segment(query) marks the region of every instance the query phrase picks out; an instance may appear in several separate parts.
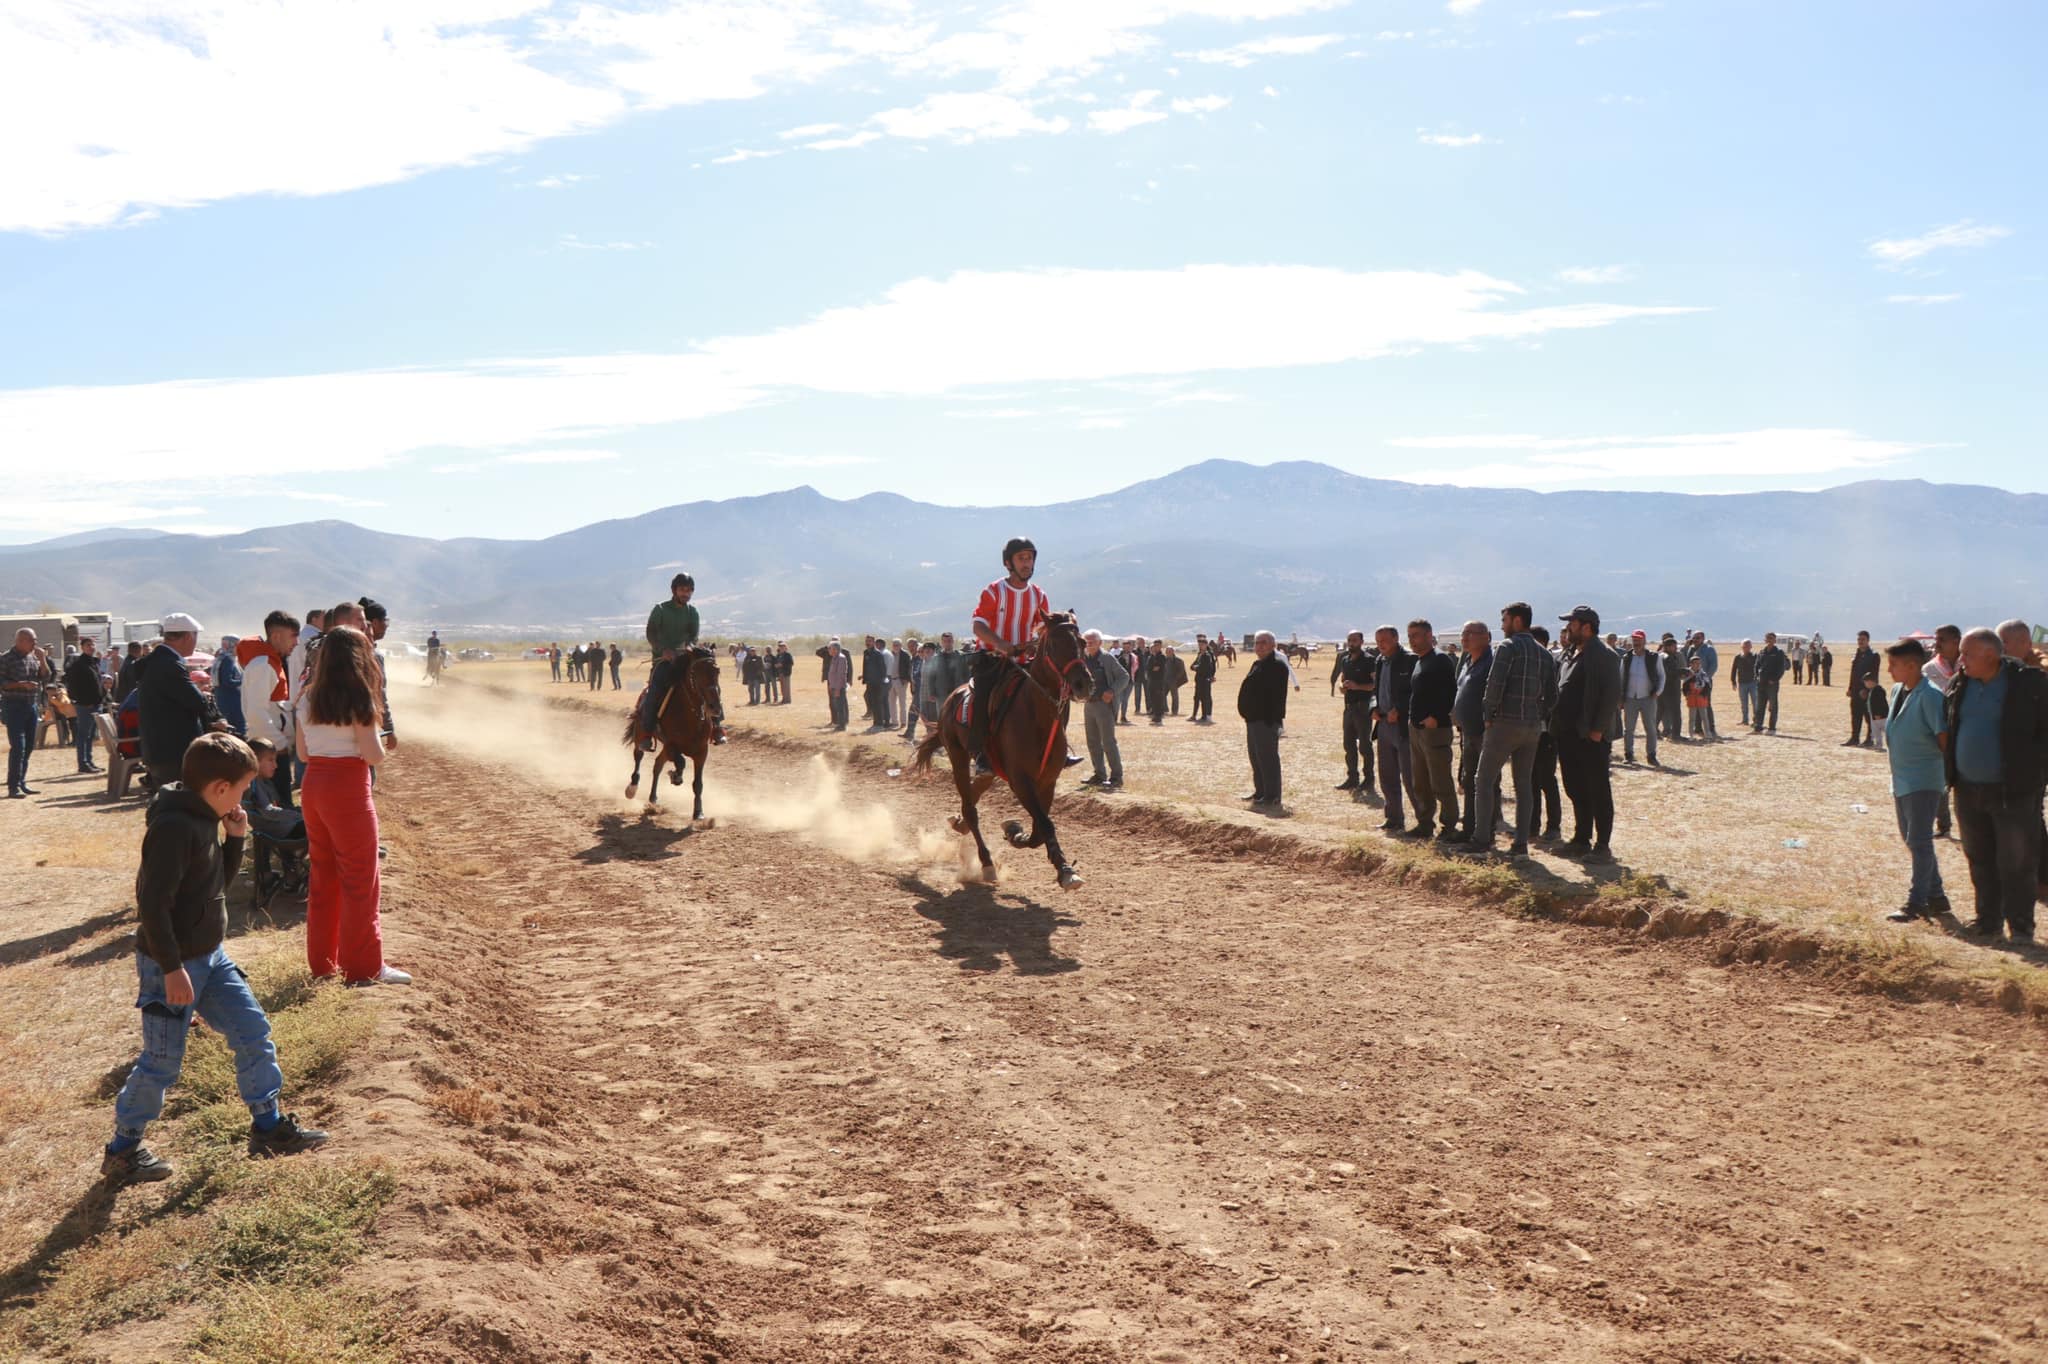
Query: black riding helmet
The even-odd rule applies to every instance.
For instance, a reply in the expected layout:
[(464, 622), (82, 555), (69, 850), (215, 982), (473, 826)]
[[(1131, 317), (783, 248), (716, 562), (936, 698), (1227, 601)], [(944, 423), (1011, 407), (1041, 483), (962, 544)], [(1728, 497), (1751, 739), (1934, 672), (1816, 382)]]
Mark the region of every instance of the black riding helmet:
[(1011, 568), (1014, 555), (1018, 552), (1027, 550), (1036, 553), (1036, 546), (1029, 538), (1021, 537), (1013, 537), (1005, 545), (1002, 554), (1002, 561), (1006, 569)]

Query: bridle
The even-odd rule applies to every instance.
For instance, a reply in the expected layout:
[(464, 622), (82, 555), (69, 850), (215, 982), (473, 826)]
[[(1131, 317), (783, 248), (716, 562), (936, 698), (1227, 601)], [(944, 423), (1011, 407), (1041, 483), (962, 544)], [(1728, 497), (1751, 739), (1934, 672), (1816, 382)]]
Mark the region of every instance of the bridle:
[[(1026, 675), (1043, 696), (1055, 706), (1064, 706), (1077, 696), (1086, 697), (1091, 694), (1092, 688), (1077, 625), (1070, 620), (1057, 627), (1042, 627), (1038, 649), (1033, 656), (1033, 665), (1042, 658), (1053, 670), (1060, 686), (1057, 695), (1036, 677), (1034, 668), (1027, 667)], [(1050, 645), (1056, 635), (1062, 639), (1071, 634), (1075, 647), (1073, 655), (1065, 664), (1053, 663)], [(1075, 686), (1073, 678), (1078, 669), (1080, 684)]]

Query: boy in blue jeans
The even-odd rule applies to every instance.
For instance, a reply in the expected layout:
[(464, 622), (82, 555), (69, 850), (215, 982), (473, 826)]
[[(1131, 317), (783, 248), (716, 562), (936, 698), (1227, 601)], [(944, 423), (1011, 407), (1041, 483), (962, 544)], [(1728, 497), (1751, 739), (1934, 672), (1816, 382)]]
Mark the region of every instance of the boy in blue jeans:
[(257, 770), (256, 756), (243, 741), (229, 734), (209, 733), (194, 739), (183, 756), (181, 782), (165, 786), (150, 806), (136, 886), (138, 1007), (142, 1012), (143, 1048), (115, 1103), (115, 1138), (106, 1146), (102, 1172), (113, 1185), (166, 1179), (173, 1167), (141, 1143), (146, 1126), (161, 1114), (165, 1092), (181, 1072), (189, 1026), (196, 1012), (226, 1041), (235, 1055), (238, 1090), (252, 1112), (249, 1154), (265, 1157), (302, 1151), (324, 1144), (328, 1134), (301, 1126), (277, 1107), (282, 1083), (269, 1023), (240, 969), (224, 950), (226, 890), (240, 865), (249, 821), (240, 801)]

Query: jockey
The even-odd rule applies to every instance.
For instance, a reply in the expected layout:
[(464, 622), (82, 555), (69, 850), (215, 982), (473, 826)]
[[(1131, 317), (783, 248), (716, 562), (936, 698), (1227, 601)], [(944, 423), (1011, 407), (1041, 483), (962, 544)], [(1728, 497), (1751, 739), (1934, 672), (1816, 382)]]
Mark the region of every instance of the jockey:
[[(671, 584), (671, 599), (654, 605), (647, 622), (646, 637), (655, 655), (650, 683), (642, 698), (640, 717), (642, 751), (653, 751), (661, 702), (672, 684), (683, 676), (679, 656), (696, 646), (699, 633), (699, 613), (690, 603), (695, 581), (688, 573), (676, 573)], [(713, 744), (725, 743), (722, 709), (713, 709)]]
[(996, 682), (1006, 673), (1014, 656), (1027, 646), (1051, 611), (1045, 591), (1030, 582), (1035, 568), (1036, 548), (1030, 539), (1018, 537), (1007, 542), (1002, 555), (1008, 575), (986, 586), (973, 615), (973, 634), (983, 648), (973, 654), (969, 672), (974, 685), (970, 722), (969, 746), (979, 775), (992, 772), (986, 751), (990, 709)]

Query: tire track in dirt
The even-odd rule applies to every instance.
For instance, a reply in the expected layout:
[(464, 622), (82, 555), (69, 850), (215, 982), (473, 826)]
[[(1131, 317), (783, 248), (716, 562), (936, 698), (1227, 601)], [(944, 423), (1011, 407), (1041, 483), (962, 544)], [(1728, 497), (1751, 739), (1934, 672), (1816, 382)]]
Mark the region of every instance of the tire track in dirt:
[[(362, 1092), (384, 1112), (393, 1149), (440, 1147), (425, 1195), (394, 1222), (385, 1274), (423, 1326), (422, 1357), (580, 1358), (989, 1359), (1637, 1358), (1658, 1360), (2043, 1358), (2048, 1236), (2040, 1224), (2043, 1059), (2031, 1030), (1972, 1012), (1961, 1034), (1949, 1009), (1822, 994), (1775, 971), (1708, 967), (1699, 954), (1224, 858), (1139, 829), (1075, 828), (1089, 887), (1059, 898), (1038, 855), (1009, 852), (1010, 882), (995, 891), (940, 884), (732, 820), (695, 832), (416, 744), (392, 773), (394, 942), (422, 966), (420, 991), (390, 995), (408, 1026)], [(854, 771), (848, 793), (936, 828), (944, 794)], [(786, 784), (789, 756), (719, 749), (706, 788), (713, 815), (725, 783)]]

